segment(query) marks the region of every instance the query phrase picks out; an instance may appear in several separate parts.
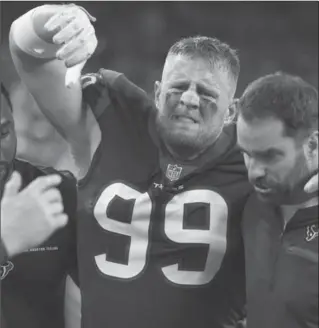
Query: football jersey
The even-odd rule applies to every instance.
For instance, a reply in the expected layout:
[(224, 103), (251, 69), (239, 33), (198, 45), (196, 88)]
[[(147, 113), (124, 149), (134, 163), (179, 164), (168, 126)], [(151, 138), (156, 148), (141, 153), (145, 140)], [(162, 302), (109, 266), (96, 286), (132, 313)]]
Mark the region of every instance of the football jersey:
[(231, 126), (224, 131), (223, 140), (225, 147), (220, 147), (218, 157), (210, 161), (210, 152), (193, 163), (177, 163), (170, 158), (157, 136), (154, 121), (156, 109), (154, 104), (144, 92), (119, 73), (103, 70), (98, 73), (83, 77), (84, 98), (96, 115), (102, 134), (100, 142), (87, 175), (79, 184), (78, 235), (79, 272), (82, 297), (82, 327), (87, 328), (125, 328), (129, 327), (148, 328), (218, 328), (235, 327), (235, 323), (241, 317), (245, 300), (243, 246), (240, 231), (240, 221), (242, 209), (250, 189), (241, 155), (236, 148), (235, 127)]
[[(76, 258), (76, 237), (75, 218), (77, 204), (76, 201), (76, 182), (73, 176), (67, 172), (60, 172), (62, 179), (59, 189), (61, 192), (63, 199), (65, 213), (69, 215), (69, 222), (67, 226), (55, 232), (49, 239), (39, 246), (29, 249), (25, 252), (13, 257), (1, 264), (1, 319), (5, 318), (6, 328), (15, 328), (19, 327), (30, 328), (64, 328), (64, 289), (66, 274), (73, 273), (77, 265)], [(22, 189), (38, 177), (58, 172), (49, 168), (36, 167), (26, 162), (19, 160), (14, 160), (14, 169), (21, 174), (23, 182)]]

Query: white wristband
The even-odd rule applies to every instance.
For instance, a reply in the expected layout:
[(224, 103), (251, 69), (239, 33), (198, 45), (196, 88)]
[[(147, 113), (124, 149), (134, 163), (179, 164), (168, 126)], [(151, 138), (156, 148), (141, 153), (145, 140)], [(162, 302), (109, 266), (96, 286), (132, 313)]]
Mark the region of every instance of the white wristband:
[(16, 20), (13, 24), (12, 33), (13, 39), (18, 47), (23, 51), (32, 56), (39, 58), (55, 58), (57, 50), (59, 49), (59, 46), (55, 44), (46, 42), (37, 35), (34, 29), (32, 16), (37, 8), (35, 8), (28, 12)]

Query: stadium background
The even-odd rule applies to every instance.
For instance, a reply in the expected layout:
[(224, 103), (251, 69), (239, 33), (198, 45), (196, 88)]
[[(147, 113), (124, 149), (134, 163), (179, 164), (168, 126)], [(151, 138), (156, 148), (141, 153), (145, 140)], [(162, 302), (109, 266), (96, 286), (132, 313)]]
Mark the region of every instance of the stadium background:
[[(95, 25), (99, 42), (97, 52), (87, 64), (85, 71), (94, 71), (102, 67), (124, 72), (128, 77), (152, 95), (154, 81), (160, 79), (161, 71), (167, 50), (173, 42), (182, 37), (199, 34), (217, 37), (239, 50), (241, 62), (241, 73), (237, 93), (238, 97), (250, 81), (262, 75), (280, 70), (299, 75), (318, 88), (318, 2), (165, 2), (95, 2), (78, 2), (98, 19)], [(12, 97), (19, 141), (18, 148), (19, 156), (40, 164), (59, 163), (59, 154), (66, 150), (66, 145), (40, 113), (32, 98), (19, 83), (9, 55), (7, 37), (10, 25), (13, 20), (28, 10), (43, 3), (38, 1), (34, 2), (24, 2), (10, 1), (1, 3), (1, 77), (9, 88)]]

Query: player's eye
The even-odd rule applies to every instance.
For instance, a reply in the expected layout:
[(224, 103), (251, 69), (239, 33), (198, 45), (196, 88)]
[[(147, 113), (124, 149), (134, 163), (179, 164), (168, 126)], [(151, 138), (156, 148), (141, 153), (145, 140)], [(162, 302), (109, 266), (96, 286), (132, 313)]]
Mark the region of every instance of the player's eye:
[(267, 153), (263, 153), (256, 155), (256, 158), (260, 161), (268, 164), (277, 162), (281, 157), (280, 155), (274, 152), (265, 152)]
[(0, 129), (0, 135), (1, 139), (3, 139), (10, 135), (11, 129), (11, 124), (9, 122), (5, 122), (7, 123), (1, 124)]
[(199, 90), (198, 93), (198, 95), (208, 98), (213, 98), (213, 96), (207, 92), (202, 90)]
[(217, 91), (212, 90), (202, 86), (197, 86), (197, 93), (201, 96), (212, 99), (216, 99), (218, 98), (218, 94)]
[(180, 93), (184, 92), (184, 90), (180, 88), (175, 87), (171, 89), (172, 93)]
[(175, 83), (177, 84), (172, 84), (171, 87), (172, 90), (179, 91), (179, 92), (188, 90), (189, 86), (189, 84), (187, 83)]
[(185, 89), (184, 89), (180, 87), (175, 87), (171, 89), (172, 93), (178, 94), (177, 93), (179, 94), (185, 92)]

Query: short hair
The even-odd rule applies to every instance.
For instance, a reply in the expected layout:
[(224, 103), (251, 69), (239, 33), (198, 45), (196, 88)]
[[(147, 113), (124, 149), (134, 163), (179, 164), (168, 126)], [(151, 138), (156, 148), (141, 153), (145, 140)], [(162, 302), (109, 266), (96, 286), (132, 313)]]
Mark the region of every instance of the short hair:
[(276, 73), (264, 76), (254, 81), (247, 87), (237, 104), (238, 113), (245, 121), (252, 122), (255, 118), (259, 119), (273, 117), (282, 121), (285, 128), (285, 133), (287, 136), (294, 137), (301, 133), (307, 135), (318, 128), (318, 92), (315, 88), (300, 77), (281, 72)]
[(240, 63), (238, 55), (236, 50), (231, 48), (227, 43), (222, 42), (216, 38), (209, 37), (203, 36), (196, 36), (194, 37), (190, 37), (184, 38), (178, 41), (172, 45), (168, 52), (168, 56), (173, 55), (181, 55), (188, 56), (192, 58), (197, 57), (206, 59), (214, 65), (219, 65), (224, 68), (228, 70), (236, 83), (240, 72)]
[(9, 94), (9, 93), (3, 84), (1, 82), (1, 95), (3, 95), (7, 102), (11, 110), (12, 110), (13, 107), (12, 106), (11, 100)]

